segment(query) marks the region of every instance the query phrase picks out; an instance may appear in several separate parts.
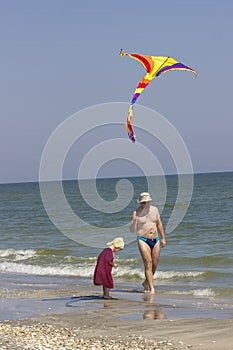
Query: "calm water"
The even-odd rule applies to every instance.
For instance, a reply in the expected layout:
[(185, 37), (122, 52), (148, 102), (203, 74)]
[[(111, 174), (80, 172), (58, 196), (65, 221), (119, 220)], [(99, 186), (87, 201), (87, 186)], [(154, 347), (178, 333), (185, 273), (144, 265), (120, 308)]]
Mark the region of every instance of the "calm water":
[[(75, 239), (71, 239), (59, 231), (50, 220), (42, 204), (38, 183), (4, 184), (0, 185), (0, 208), (1, 225), (0, 262), (0, 292), (12, 288), (19, 288), (22, 280), (26, 283), (49, 283), (56, 280), (60, 285), (84, 283), (91, 285), (96, 258), (100, 250), (95, 244), (102, 231), (101, 239), (106, 242), (117, 236), (121, 235), (122, 227), (128, 226), (132, 211), (137, 207), (136, 200), (140, 192), (147, 190), (147, 182), (145, 178), (129, 178), (134, 190), (133, 198), (124, 209), (113, 213), (104, 213), (96, 208), (91, 208), (82, 198), (76, 181), (64, 181), (64, 190), (68, 201), (73, 210), (81, 219), (83, 223), (77, 226), (75, 232), (71, 232)], [(185, 298), (210, 301), (218, 305), (232, 309), (233, 305), (233, 259), (232, 254), (233, 218), (232, 211), (233, 189), (233, 173), (214, 173), (212, 174), (198, 174), (194, 176), (194, 189), (191, 202), (187, 212), (181, 223), (171, 232), (167, 233), (167, 247), (161, 250), (161, 256), (158, 270), (155, 277), (156, 291), (163, 296)], [(124, 236), (127, 242), (125, 250), (117, 254), (119, 268), (114, 273), (115, 287), (131, 289), (140, 288), (144, 276), (143, 267), (138, 251), (134, 235), (124, 228)], [(176, 200), (178, 181), (177, 176), (167, 176), (166, 181), (167, 186), (166, 205), (162, 208), (160, 201), (159, 192), (154, 204), (159, 207), (165, 228)], [(119, 179), (102, 179), (97, 181), (96, 187), (99, 194), (105, 201), (113, 201), (117, 198), (116, 185)], [(60, 216), (68, 227), (65, 213), (60, 212)], [(86, 182), (87, 188), (91, 190), (93, 183)], [(47, 184), (48, 190), (53, 188), (54, 184)], [(158, 179), (152, 178), (157, 188)]]

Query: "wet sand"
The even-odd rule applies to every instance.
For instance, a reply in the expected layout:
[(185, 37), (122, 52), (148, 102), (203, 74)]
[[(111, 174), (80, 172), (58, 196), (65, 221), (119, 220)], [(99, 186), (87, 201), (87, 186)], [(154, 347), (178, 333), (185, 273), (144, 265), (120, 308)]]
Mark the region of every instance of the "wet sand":
[[(1, 320), (0, 325), (0, 349), (10, 350), (33, 349), (47, 350), (51, 349), (55, 350), (86, 349), (96, 350), (101, 349), (158, 349), (162, 350), (183, 349), (226, 350), (231, 349), (233, 342), (233, 318), (220, 319), (206, 318), (199, 309), (200, 317), (196, 318), (189, 314), (189, 309), (181, 310), (184, 317), (180, 317), (180, 310), (171, 304), (164, 304), (158, 303), (158, 298), (140, 295), (140, 298), (127, 298), (126, 294), (117, 292), (112, 294), (118, 300), (103, 300), (99, 292), (90, 293), (90, 289), (86, 288), (77, 293), (77, 288), (74, 295), (67, 291), (51, 291), (45, 290), (25, 292), (23, 296), (23, 301), (27, 301), (32, 307), (36, 299), (44, 307), (37, 307), (33, 317), (11, 320)], [(21, 300), (14, 295), (11, 301), (19, 304)]]

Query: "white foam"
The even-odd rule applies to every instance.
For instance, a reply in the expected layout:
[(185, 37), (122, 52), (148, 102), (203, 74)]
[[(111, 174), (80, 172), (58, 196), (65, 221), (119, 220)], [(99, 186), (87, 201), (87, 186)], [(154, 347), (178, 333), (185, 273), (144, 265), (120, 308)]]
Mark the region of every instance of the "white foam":
[(168, 294), (173, 295), (191, 295), (197, 297), (208, 298), (216, 296), (213, 290), (209, 288), (204, 288), (206, 289), (201, 289), (183, 290), (184, 291), (177, 290), (169, 291)]
[(113, 276), (122, 277), (132, 277), (136, 276), (142, 279), (144, 279), (145, 278), (143, 269), (138, 268), (134, 269), (133, 269), (129, 267), (124, 267), (120, 266), (116, 269), (113, 269), (112, 272), (113, 272)]
[(209, 288), (205, 288), (207, 289), (202, 289), (194, 290), (193, 293), (194, 296), (203, 297), (214, 297), (215, 294), (214, 291)]
[(157, 270), (155, 275), (157, 279), (164, 279), (181, 278), (193, 278), (201, 276), (205, 272), (193, 271), (158, 271)]
[[(155, 274), (155, 278), (158, 280), (165, 280), (177, 278), (177, 279), (188, 278), (193, 278), (198, 277), (204, 273), (204, 272), (193, 271), (189, 272), (181, 271), (183, 272), (177, 271), (157, 271)], [(118, 277), (131, 277), (135, 276), (140, 278), (143, 279), (145, 278), (144, 273), (144, 269), (142, 268), (137, 268), (133, 269), (129, 267), (121, 266), (119, 266), (117, 270), (113, 270), (113, 274)]]
[(62, 266), (44, 266), (20, 264), (12, 262), (2, 262), (4, 263), (0, 263), (0, 272), (17, 273), (23, 274), (42, 275), (50, 275), (57, 276), (55, 275), (66, 276), (89, 277), (93, 277), (94, 267), (92, 266), (73, 267), (72, 265)]
[(0, 250), (0, 257), (2, 258), (6, 258), (10, 257), (14, 260), (16, 261), (25, 260), (29, 259), (37, 255), (36, 251), (31, 249), (27, 250), (19, 250), (11, 249), (8, 249), (4, 250)]

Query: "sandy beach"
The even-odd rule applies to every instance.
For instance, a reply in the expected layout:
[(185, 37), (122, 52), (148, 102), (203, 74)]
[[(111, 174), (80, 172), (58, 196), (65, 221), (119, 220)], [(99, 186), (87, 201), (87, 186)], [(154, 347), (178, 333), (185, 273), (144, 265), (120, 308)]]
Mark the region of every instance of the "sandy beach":
[[(87, 287), (87, 290), (60, 291), (52, 290), (28, 291), (24, 293), (23, 297), (32, 307), (35, 299), (46, 305), (48, 312), (38, 312), (32, 317), (15, 320), (1, 320), (0, 325), (0, 349), (8, 350), (35, 349), (46, 350), (51, 349), (55, 350), (86, 349), (94, 350), (103, 349), (155, 349), (159, 350), (186, 349), (221, 350), (229, 350), (233, 343), (233, 318), (222, 319), (200, 318), (189, 317), (188, 308), (186, 317), (179, 317), (179, 310), (171, 305), (161, 305), (157, 302), (158, 298), (140, 295), (141, 300), (130, 298), (121, 293), (114, 293), (115, 300), (103, 300), (99, 291), (95, 289), (93, 295)], [(13, 302), (18, 302), (15, 294), (7, 297)], [(58, 307), (61, 303), (64, 308)], [(167, 315), (163, 313), (167, 309)]]

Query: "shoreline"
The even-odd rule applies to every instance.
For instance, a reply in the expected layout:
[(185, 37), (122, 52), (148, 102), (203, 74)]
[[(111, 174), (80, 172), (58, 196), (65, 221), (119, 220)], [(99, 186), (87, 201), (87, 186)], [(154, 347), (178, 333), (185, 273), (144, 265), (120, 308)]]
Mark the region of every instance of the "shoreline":
[[(43, 289), (28, 291), (17, 297), (8, 297), (8, 305), (12, 304), (16, 311), (21, 304), (23, 308), (27, 306), (32, 313), (32, 317), (23, 317), (19, 319), (5, 320), (0, 321), (0, 349), (10, 350), (37, 349), (43, 350), (96, 349), (158, 349), (165, 350), (181, 349), (228, 350), (233, 342), (233, 317), (232, 312), (225, 318), (208, 317), (207, 309), (201, 308), (195, 305), (188, 305), (188, 301), (184, 302), (184, 307), (174, 305), (168, 296), (164, 297), (156, 294), (152, 299), (143, 293), (121, 290), (113, 290), (112, 294), (118, 300), (103, 300), (99, 288), (84, 285), (62, 290), (48, 289)], [(218, 309), (219, 314), (224, 310)], [(3, 305), (7, 299), (3, 299)]]
[[(99, 309), (104, 308), (105, 302), (102, 298), (102, 290), (100, 286), (95, 286), (89, 281), (77, 281), (78, 283), (63, 284), (51, 282), (49, 285), (47, 279), (45, 283), (27, 283), (17, 283), (13, 285), (0, 289), (1, 305), (0, 322), (6, 320), (14, 320), (34, 317), (39, 314), (46, 314), (62, 312), (72, 311), (76, 309)], [(112, 289), (110, 293), (112, 297), (118, 299), (119, 306), (126, 300), (125, 310), (120, 319), (132, 321), (141, 320), (154, 315), (154, 319), (200, 318), (217, 319), (230, 319), (233, 315), (233, 305), (226, 300), (222, 300), (211, 297), (195, 296), (187, 294), (178, 294), (157, 288), (155, 294), (143, 293), (143, 287), (133, 288), (129, 286), (118, 284), (118, 288)]]

